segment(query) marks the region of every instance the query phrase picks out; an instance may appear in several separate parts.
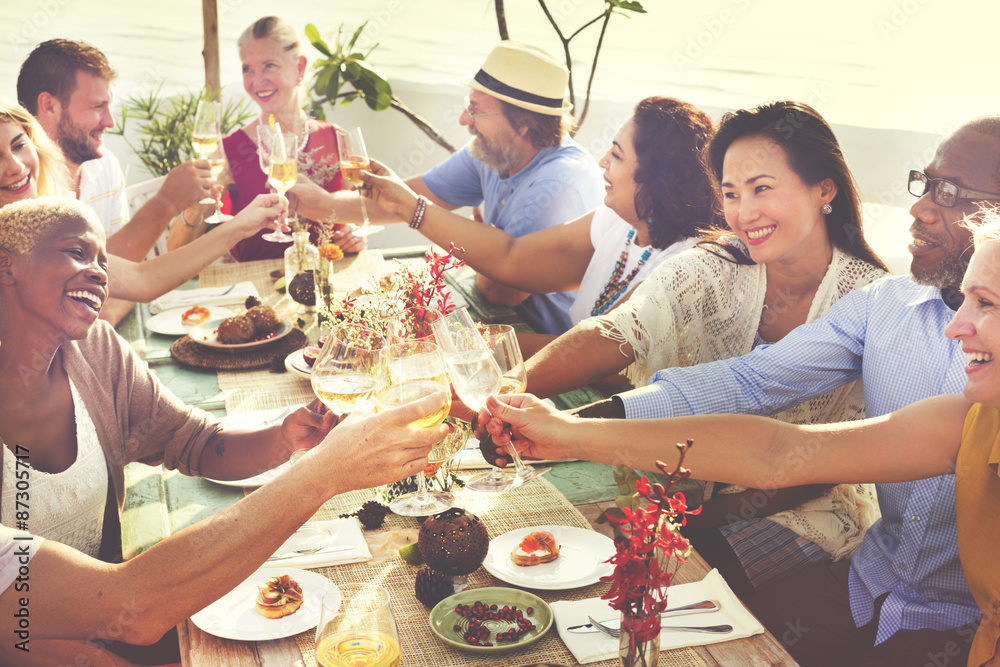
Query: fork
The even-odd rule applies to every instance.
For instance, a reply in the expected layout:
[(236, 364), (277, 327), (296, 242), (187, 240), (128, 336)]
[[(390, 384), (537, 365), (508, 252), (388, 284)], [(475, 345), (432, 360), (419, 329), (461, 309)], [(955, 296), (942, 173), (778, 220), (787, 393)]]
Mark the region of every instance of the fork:
[[(713, 633), (728, 633), (733, 631), (732, 625), (716, 625), (714, 626), (700, 626), (696, 627), (674, 626), (661, 626), (661, 630), (674, 630), (694, 632)], [(616, 639), (620, 637), (620, 630), (611, 628), (588, 616), (590, 623), (601, 632), (610, 637)]]
[(345, 551), (353, 548), (353, 545), (338, 545), (334, 546), (318, 547), (298, 550), (274, 555), (268, 558), (267, 561), (273, 561), (299, 557), (324, 552), (330, 552)]

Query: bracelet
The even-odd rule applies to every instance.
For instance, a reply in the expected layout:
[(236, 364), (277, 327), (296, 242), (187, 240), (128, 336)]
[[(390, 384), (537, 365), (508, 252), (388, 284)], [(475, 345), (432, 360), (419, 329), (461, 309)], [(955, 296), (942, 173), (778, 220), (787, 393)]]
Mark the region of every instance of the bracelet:
[(200, 217), (198, 222), (194, 224), (190, 224), (186, 219), (183, 210), (180, 216), (182, 221), (185, 226), (190, 229), (196, 229), (203, 223), (204, 219), (204, 212), (200, 212)]
[(409, 227), (417, 231), (422, 223), (426, 208), (429, 201), (425, 196), (422, 195), (418, 196), (416, 206), (413, 217), (409, 224)]

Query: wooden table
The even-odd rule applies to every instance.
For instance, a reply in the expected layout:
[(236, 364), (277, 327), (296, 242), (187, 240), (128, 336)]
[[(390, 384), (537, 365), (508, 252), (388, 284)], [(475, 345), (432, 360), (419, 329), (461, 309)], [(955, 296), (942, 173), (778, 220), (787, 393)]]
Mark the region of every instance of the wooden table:
[[(203, 480), (186, 478), (178, 474), (144, 466), (132, 466), (128, 471), (129, 494), (123, 526), (126, 555), (135, 555), (163, 537), (236, 501), (244, 494), (238, 489), (217, 487)], [(188, 621), (178, 626), (183, 664), (194, 667), (205, 665), (304, 665), (301, 651), (293, 639), (259, 642), (237, 642), (220, 639), (202, 632)], [(164, 342), (144, 335), (140, 319), (137, 332), (132, 330), (130, 340), (147, 357), (157, 374), (185, 400), (217, 412), (225, 408), (224, 398), (211, 373), (181, 368), (169, 358)], [(792, 665), (796, 664), (772, 636), (766, 633), (755, 637), (686, 650), (686, 656), (697, 656), (689, 664), (722, 665)], [(597, 521), (601, 513), (614, 504), (609, 501), (579, 504), (576, 508), (582, 516), (578, 521), (610, 536), (610, 527)], [(708, 571), (707, 565), (694, 553), (690, 563), (679, 570), (676, 581), (682, 583), (701, 580)], [(482, 660), (474, 664), (521, 664), (545, 660), (545, 654), (536, 654), (526, 650), (503, 658)], [(492, 320), (508, 320), (512, 317), (505, 311), (484, 313), (475, 293), (470, 291), (468, 298), (472, 309)], [(561, 408), (594, 400), (599, 396), (591, 390), (561, 399)], [(472, 284), (466, 273), (456, 278), (457, 290), (465, 294)], [(424, 664), (419, 657), (404, 653), (404, 665)], [(506, 585), (480, 570), (477, 575), (493, 580), (481, 585)], [(272, 263), (260, 262), (260, 272), (264, 275), (273, 268)], [(381, 255), (374, 259), (368, 250), (365, 264), (381, 262)], [(679, 664), (669, 661), (669, 652), (665, 652), (660, 664)], [(545, 599), (560, 599), (559, 591)], [(588, 464), (567, 463), (560, 466), (583, 466)], [(352, 289), (352, 285), (337, 285), (342, 290)], [(403, 258), (412, 258), (413, 252), (403, 252)], [(600, 595), (602, 589), (587, 596)], [(556, 631), (549, 632), (558, 641)]]

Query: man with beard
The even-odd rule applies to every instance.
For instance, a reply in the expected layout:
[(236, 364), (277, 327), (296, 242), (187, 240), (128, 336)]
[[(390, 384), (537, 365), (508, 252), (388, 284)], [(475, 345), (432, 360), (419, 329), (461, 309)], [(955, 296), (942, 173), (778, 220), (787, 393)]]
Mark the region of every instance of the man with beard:
[[(414, 192), (448, 211), (463, 206), (483, 206), (482, 219), (516, 237), (575, 219), (600, 205), (604, 194), (601, 172), (593, 158), (567, 135), (572, 126), (571, 105), (564, 100), (569, 71), (548, 54), (530, 45), (504, 41), (493, 50), (478, 73), (464, 83), (472, 89), (459, 120), (474, 138), (464, 148), (423, 175), (406, 180)], [(568, 311), (576, 291), (534, 295), (502, 285), (480, 275), (476, 285), (491, 303), (514, 306), (520, 317), (539, 332), (559, 334), (571, 327)], [(410, 226), (419, 225), (417, 214)]]
[[(90, 205), (97, 214), (106, 231), (108, 252), (133, 261), (140, 261), (145, 258), (173, 218), (210, 192), (211, 184), (210, 172), (206, 161), (189, 161), (171, 170), (156, 194), (129, 218), (124, 176), (117, 159), (103, 147), (103, 133), (115, 125), (110, 110), (112, 82), (117, 75), (101, 51), (83, 42), (58, 39), (39, 44), (22, 64), (17, 81), (18, 101), (36, 117), (49, 137), (62, 149), (70, 174), (69, 183), (79, 200)], [(131, 302), (110, 299), (102, 310), (101, 318), (117, 323), (133, 307)]]
[[(973, 120), (944, 140), (923, 172), (910, 171), (909, 191), (918, 198), (913, 207), (911, 277), (888, 277), (846, 295), (814, 322), (798, 327), (776, 344), (762, 347), (743, 357), (657, 372), (648, 385), (581, 409), (581, 416), (656, 418), (695, 414), (736, 413), (771, 414), (861, 378), (869, 418), (886, 414), (930, 396), (963, 392), (966, 364), (974, 364), (976, 355), (965, 356), (959, 342), (947, 339), (943, 332), (963, 298), (959, 288), (972, 253), (971, 233), (961, 222), (984, 205), (1000, 200), (1000, 120), (999, 116)], [(876, 485), (883, 517), (867, 531), (862, 545), (849, 560), (817, 562), (743, 599), (797, 660), (806, 665), (885, 665), (964, 664), (980, 614), (966, 584), (957, 552), (954, 475), (913, 482)], [(742, 498), (734, 495), (727, 511), (717, 512), (719, 525), (755, 518), (781, 509), (768, 507), (769, 492), (756, 491)], [(723, 569), (736, 555), (721, 549), (707, 558)], [(808, 450), (788, 466), (810, 465)]]

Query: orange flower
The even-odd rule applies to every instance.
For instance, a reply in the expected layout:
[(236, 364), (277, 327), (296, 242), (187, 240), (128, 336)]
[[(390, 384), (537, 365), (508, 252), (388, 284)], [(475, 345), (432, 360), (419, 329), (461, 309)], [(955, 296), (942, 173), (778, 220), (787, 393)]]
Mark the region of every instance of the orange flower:
[(342, 259), (345, 255), (338, 245), (331, 243), (327, 243), (320, 246), (319, 250), (321, 258), (328, 261), (336, 261)]

